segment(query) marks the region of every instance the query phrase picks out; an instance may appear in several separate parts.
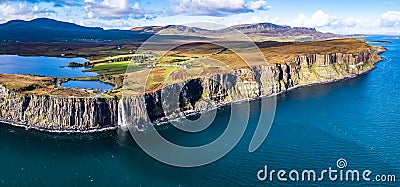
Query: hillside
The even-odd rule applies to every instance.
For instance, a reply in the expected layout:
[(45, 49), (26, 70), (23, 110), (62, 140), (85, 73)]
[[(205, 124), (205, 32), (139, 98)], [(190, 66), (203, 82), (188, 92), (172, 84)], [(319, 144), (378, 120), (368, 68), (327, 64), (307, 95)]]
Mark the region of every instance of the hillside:
[(174, 34), (182, 34), (190, 36), (201, 36), (218, 37), (229, 32), (233, 29), (237, 30), (255, 39), (258, 37), (298, 37), (293, 40), (317, 40), (333, 38), (340, 37), (340, 36), (335, 34), (329, 33), (323, 33), (318, 31), (314, 28), (300, 27), (294, 27), (278, 25), (270, 23), (257, 23), (255, 24), (249, 24), (235, 25), (227, 28), (216, 30), (210, 30), (194, 27), (179, 25), (158, 26), (154, 26), (140, 27), (132, 28), (131, 31), (143, 33), (161, 34), (165, 35)]
[(263, 23), (239, 25), (217, 30), (209, 30), (195, 27), (191, 27), (180, 25), (156, 26), (137, 27), (129, 30), (105, 30), (99, 27), (86, 27), (71, 23), (63, 22), (46, 18), (40, 18), (29, 21), (14, 20), (0, 25), (0, 41), (7, 42), (64, 42), (106, 43), (115, 42), (119, 43), (126, 42), (143, 42), (151, 36), (155, 34), (168, 35), (176, 35), (194, 37), (218, 37), (234, 29), (239, 31), (247, 35), (256, 41), (265, 41), (269, 40), (284, 41), (295, 41), (316, 40), (340, 37), (331, 33), (322, 33), (313, 28), (283, 26), (270, 23)]
[(0, 25), (0, 40), (4, 42), (68, 42), (106, 42), (118, 40), (128, 40), (143, 41), (152, 35), (150, 34), (139, 33), (125, 30), (107, 30), (97, 27), (87, 27), (81, 26), (71, 23), (63, 22), (45, 18), (40, 18), (29, 21), (14, 20)]

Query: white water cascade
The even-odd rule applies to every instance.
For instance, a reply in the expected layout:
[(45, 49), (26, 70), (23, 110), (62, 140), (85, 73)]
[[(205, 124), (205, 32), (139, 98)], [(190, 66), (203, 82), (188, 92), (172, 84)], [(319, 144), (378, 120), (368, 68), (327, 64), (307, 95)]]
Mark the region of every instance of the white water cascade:
[(124, 128), (122, 129), (127, 129), (128, 125), (126, 118), (126, 110), (125, 106), (126, 107), (122, 99), (120, 101), (119, 99), (118, 106), (118, 126)]

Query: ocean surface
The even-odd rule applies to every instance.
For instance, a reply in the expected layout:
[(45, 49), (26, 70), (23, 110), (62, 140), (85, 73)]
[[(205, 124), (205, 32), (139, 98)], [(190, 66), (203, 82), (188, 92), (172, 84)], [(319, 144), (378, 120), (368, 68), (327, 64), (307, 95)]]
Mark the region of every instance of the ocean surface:
[[(400, 41), (388, 36), (373, 36), (367, 40), (388, 40), (393, 43), (373, 43), (387, 47), (389, 51), (381, 55), (385, 59), (378, 64), (375, 70), (353, 79), (329, 84), (304, 87), (279, 95), (274, 123), (266, 140), (256, 152), (248, 153), (248, 147), (260, 114), (260, 101), (251, 101), (251, 118), (248, 128), (240, 142), (231, 152), (221, 159), (211, 164), (195, 168), (178, 168), (161, 163), (151, 158), (136, 145), (129, 132), (121, 130), (88, 134), (54, 134), (4, 125), (0, 125), (0, 185), (15, 186), (40, 186), (44, 185), (55, 186), (213, 186), (319, 186), (323, 185), (334, 186), (344, 185), (348, 186), (368, 186), (374, 184), (381, 186), (399, 186), (399, 183), (387, 182), (346, 181), (336, 182), (327, 180), (319, 182), (299, 181), (300, 182), (262, 181), (257, 180), (257, 172), (267, 164), (269, 169), (302, 170), (310, 169), (321, 171), (330, 167), (337, 169), (337, 160), (343, 157), (347, 162), (347, 169), (371, 170), (373, 175), (400, 175)], [(230, 115), (229, 106), (218, 112), (217, 118), (208, 129), (200, 133), (185, 134), (173, 128), (163, 128), (160, 132), (172, 141), (187, 145), (194, 145), (207, 143), (218, 137), (224, 130)]]

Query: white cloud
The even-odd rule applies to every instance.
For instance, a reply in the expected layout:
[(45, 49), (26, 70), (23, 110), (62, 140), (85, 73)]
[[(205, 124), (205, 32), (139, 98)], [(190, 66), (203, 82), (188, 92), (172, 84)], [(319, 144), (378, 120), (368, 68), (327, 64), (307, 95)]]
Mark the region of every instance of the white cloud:
[(380, 25), (384, 27), (400, 27), (400, 12), (398, 11), (387, 11), (381, 15), (380, 21)]
[(48, 16), (53, 13), (55, 13), (55, 11), (32, 4), (25, 4), (21, 3), (17, 4), (10, 4), (2, 3), (4, 4), (0, 4), (0, 11), (1, 19), (2, 21), (6, 21), (10, 20), (17, 19), (29, 20), (41, 17)]
[(175, 8), (175, 13), (193, 15), (197, 15), (220, 16), (225, 16), (233, 14), (241, 13), (252, 12), (259, 10), (268, 10), (270, 7), (266, 0), (259, 0), (247, 2), (244, 0), (177, 0), (171, 2)]
[(91, 19), (94, 18), (104, 18), (108, 19), (113, 18), (131, 18), (129, 17), (141, 19), (145, 17), (145, 16), (138, 3), (136, 2), (132, 5), (131, 6), (127, 0), (103, 0), (102, 2), (98, 2), (94, 0), (85, 0), (84, 3), (84, 10), (85, 10), (87, 14), (87, 18)]
[(268, 1), (263, 0), (260, 0), (251, 2), (250, 3), (248, 6), (250, 9), (255, 10), (266, 10), (270, 9), (270, 7), (267, 2)]
[(357, 25), (359, 21), (356, 20), (352, 18), (344, 18), (330, 15), (321, 10), (317, 10), (319, 11), (314, 12), (312, 16), (309, 19), (305, 14), (301, 13), (300, 13), (293, 23), (294, 26), (309, 27), (353, 27)]

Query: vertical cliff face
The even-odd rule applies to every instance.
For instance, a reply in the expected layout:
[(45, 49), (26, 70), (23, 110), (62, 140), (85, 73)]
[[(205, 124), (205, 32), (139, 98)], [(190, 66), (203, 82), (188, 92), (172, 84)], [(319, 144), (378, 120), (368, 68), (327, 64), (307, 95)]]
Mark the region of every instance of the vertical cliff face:
[(117, 112), (118, 114), (117, 98), (110, 99), (100, 98), (68, 98), (49, 96), (19, 95), (11, 92), (0, 85), (0, 111), (1, 109), (0, 120), (3, 121), (26, 126), (47, 130), (74, 131), (86, 131), (114, 126), (118, 124)]
[(267, 66), (256, 66), (249, 69), (242, 69), (236, 70), (231, 74), (222, 74), (204, 78), (200, 78), (181, 83), (168, 86), (154, 93), (139, 97), (127, 98), (67, 98), (48, 96), (41, 96), (19, 95), (11, 92), (4, 87), (0, 85), (0, 120), (48, 130), (63, 130), (84, 131), (117, 126), (132, 125), (140, 127), (151, 125), (147, 122), (160, 122), (181, 117), (190, 113), (199, 112), (213, 108), (217, 106), (246, 99), (252, 99), (282, 92), (303, 85), (328, 82), (353, 77), (373, 69), (375, 64), (380, 58), (375, 50), (369, 49), (355, 54), (343, 54), (339, 53), (326, 55), (314, 54), (298, 56), (289, 62)]
[[(122, 101), (125, 107), (126, 115), (121, 114), (127, 124), (143, 125), (147, 124), (147, 118), (152, 122), (160, 122), (184, 116), (190, 113), (208, 110), (217, 106), (246, 99), (253, 99), (286, 91), (293, 88), (305, 85), (330, 82), (353, 77), (371, 70), (374, 68), (374, 63), (378, 62), (380, 58), (375, 50), (369, 49), (356, 54), (343, 54), (339, 53), (326, 55), (314, 54), (298, 56), (289, 62), (281, 64), (276, 64), (272, 66), (256, 66), (249, 69), (242, 69), (236, 70), (231, 74), (221, 74), (210, 77), (191, 80), (185, 83), (171, 85), (152, 94), (147, 94), (143, 100), (136, 98)], [(179, 99), (175, 98), (179, 95)]]

